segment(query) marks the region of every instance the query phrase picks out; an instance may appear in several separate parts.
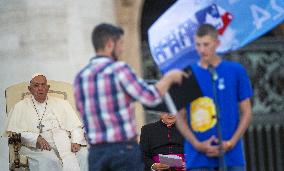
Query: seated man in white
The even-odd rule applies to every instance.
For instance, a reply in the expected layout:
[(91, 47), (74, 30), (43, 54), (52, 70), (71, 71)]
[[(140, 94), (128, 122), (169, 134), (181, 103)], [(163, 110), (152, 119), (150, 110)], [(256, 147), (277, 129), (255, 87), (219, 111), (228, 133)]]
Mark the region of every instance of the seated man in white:
[(28, 158), (30, 171), (41, 171), (83, 171), (88, 170), (87, 155), (87, 151), (86, 147), (81, 147), (81, 145), (87, 145), (84, 137), (83, 126), (76, 113), (67, 101), (56, 97), (47, 96), (50, 85), (47, 85), (47, 78), (43, 75), (35, 75), (32, 79), (28, 88), (32, 95), (18, 102), (10, 112), (9, 115), (6, 126), (6, 132), (12, 132), (21, 133), (23, 147), (21, 147), (20, 154), (26, 155)]

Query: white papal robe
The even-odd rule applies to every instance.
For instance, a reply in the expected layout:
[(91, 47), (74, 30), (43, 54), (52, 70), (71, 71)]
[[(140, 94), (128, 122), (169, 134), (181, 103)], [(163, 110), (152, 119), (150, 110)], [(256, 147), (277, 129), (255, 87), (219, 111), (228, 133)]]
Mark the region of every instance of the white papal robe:
[[(48, 97), (44, 103), (40, 103), (35, 100), (33, 96), (26, 98), (15, 105), (13, 109), (9, 113), (6, 125), (6, 133), (13, 132), (21, 133), (22, 141), (23, 145), (20, 151), (21, 154), (28, 156), (28, 159), (30, 170), (43, 171), (57, 170), (70, 171), (88, 170), (87, 153), (87, 147), (81, 147), (80, 151), (75, 154), (71, 152), (71, 143), (75, 143), (83, 145), (86, 145), (86, 141), (84, 135), (83, 126), (78, 116), (69, 103), (65, 100), (54, 97)], [(51, 151), (37, 149), (36, 146), (37, 139), (40, 134), (50, 145), (52, 149)], [(41, 134), (38, 126), (40, 119), (43, 126)]]

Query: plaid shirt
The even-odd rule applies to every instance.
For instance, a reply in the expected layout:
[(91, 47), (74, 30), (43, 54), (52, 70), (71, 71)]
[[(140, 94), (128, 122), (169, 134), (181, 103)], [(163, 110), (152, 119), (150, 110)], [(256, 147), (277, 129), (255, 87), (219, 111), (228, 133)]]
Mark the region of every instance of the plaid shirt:
[(84, 68), (80, 72), (76, 77), (75, 82), (75, 91), (76, 105), (78, 110), (81, 114), (83, 119), (88, 138), (90, 144), (94, 144), (125, 141), (134, 138), (137, 134), (134, 107), (134, 102), (137, 100), (146, 105), (151, 106), (158, 104), (161, 100), (161, 96), (155, 86), (146, 84), (142, 79), (138, 78), (130, 67), (125, 62), (116, 62), (108, 57), (96, 57), (91, 59), (90, 63)]

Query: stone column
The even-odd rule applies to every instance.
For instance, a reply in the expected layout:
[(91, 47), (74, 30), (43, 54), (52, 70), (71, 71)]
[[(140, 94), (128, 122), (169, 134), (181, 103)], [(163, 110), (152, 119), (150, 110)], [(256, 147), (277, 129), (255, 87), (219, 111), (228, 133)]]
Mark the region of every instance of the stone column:
[[(117, 0), (119, 1), (115, 1), (116, 5), (116, 7), (117, 21), (120, 26), (122, 26), (125, 31), (125, 41), (124, 39), (125, 49), (124, 53), (122, 56), (123, 60), (124, 60), (134, 68), (136, 73), (140, 76), (142, 76), (142, 69), (140, 47), (141, 47), (140, 32), (141, 11), (142, 11), (143, 0)], [(141, 105), (137, 103), (136, 105), (136, 109), (137, 129), (139, 134), (142, 126), (145, 122), (144, 112), (143, 109)]]

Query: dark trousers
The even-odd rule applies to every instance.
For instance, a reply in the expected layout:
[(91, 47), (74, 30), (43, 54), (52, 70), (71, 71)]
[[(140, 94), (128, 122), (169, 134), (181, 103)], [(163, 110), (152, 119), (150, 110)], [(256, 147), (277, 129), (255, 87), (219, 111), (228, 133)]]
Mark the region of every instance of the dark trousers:
[(95, 145), (91, 145), (89, 149), (89, 154), (88, 158), (89, 166), (89, 171), (143, 171), (144, 167), (143, 161), (141, 156), (141, 152), (137, 142), (131, 142), (108, 143), (107, 143)]

